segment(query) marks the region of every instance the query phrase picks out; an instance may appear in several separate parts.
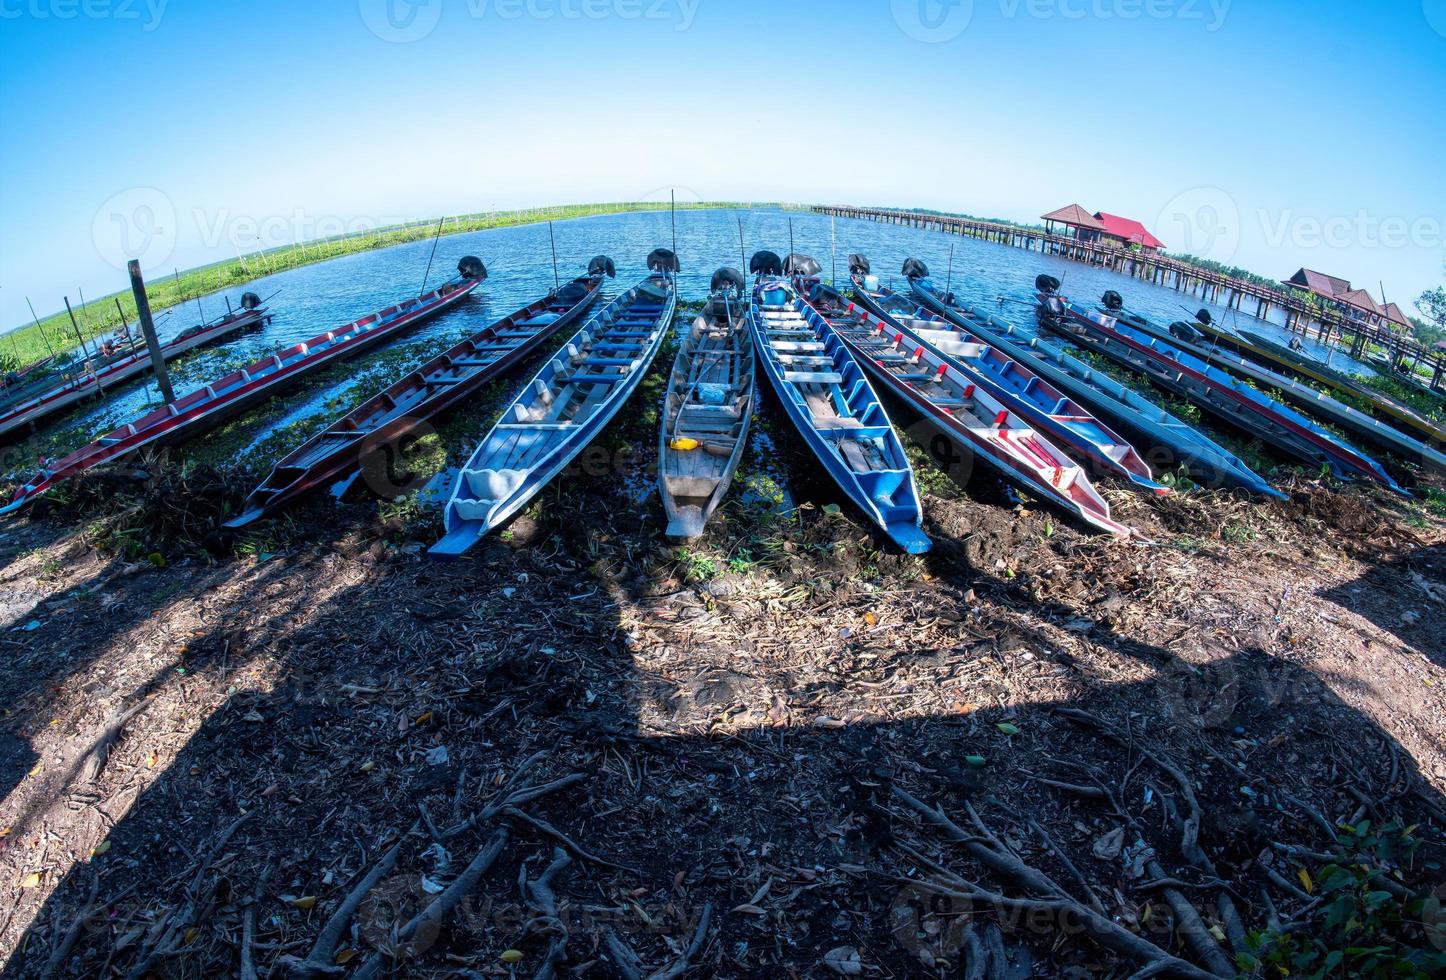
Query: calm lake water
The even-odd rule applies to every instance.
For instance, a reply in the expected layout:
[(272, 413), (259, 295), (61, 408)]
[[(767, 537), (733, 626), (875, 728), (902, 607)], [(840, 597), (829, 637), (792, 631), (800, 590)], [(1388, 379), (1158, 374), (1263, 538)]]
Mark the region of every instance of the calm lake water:
[[(790, 249), (790, 223), (794, 250), (814, 255), (828, 275), (846, 278), (848, 253), (865, 253), (883, 282), (906, 286), (898, 271), (909, 255), (925, 260), (938, 283), (944, 283), (953, 246), (952, 288), (961, 298), (1008, 321), (1033, 328), (1032, 286), (1035, 275), (1045, 271), (1063, 280), (1065, 293), (1094, 301), (1107, 289), (1119, 290), (1131, 308), (1162, 322), (1186, 318), (1186, 309), (1210, 308), (1217, 322), (1286, 340), (1281, 327), (1201, 302), (1195, 298), (1108, 271), (987, 242), (854, 219), (836, 219), (799, 212), (704, 210), (676, 213), (676, 241), (682, 267), (679, 293), (690, 300), (705, 297), (711, 273), (722, 264), (745, 268), (743, 256), (765, 247), (785, 255)], [(432, 242), (420, 241), (336, 259), (258, 279), (226, 293), (234, 307), (245, 289), (270, 297), (271, 324), (230, 343), (186, 357), (171, 365), (172, 380), (178, 394), (200, 387), (222, 373), (283, 347), (352, 321), (420, 290)], [(491, 276), (465, 304), (398, 340), (421, 359), (542, 295), (553, 283), (552, 253), (546, 224), (491, 230), (441, 238), (429, 282), (432, 287), (454, 272), (459, 258), (470, 253), (483, 259)], [(667, 211), (577, 218), (555, 224), (558, 273), (564, 280), (583, 272), (590, 257), (602, 253), (615, 259), (619, 276), (609, 289), (622, 288), (646, 274), (644, 259), (654, 247), (673, 245), (673, 228)], [(153, 383), (135, 384), (54, 423), (72, 433), (99, 435), (160, 403)], [(304, 400), (275, 428), (328, 409), (325, 403), (348, 392), (346, 382)], [(198, 321), (194, 300), (157, 321), (163, 341)], [(207, 318), (224, 314), (225, 300), (220, 293), (201, 300)], [(375, 350), (351, 363), (362, 368), (379, 356)], [(1337, 353), (1332, 363), (1344, 367), (1348, 361)], [(998, 304), (1000, 296), (1021, 302)]]

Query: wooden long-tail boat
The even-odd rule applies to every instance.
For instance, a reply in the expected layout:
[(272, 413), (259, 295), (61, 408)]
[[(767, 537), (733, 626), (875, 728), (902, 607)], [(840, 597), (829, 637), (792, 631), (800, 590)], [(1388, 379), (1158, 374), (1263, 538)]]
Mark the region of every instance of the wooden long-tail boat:
[[(1412, 409), (1347, 372), (1333, 367), (1307, 354), (1248, 330), (1228, 331), (1216, 324), (1208, 310), (1201, 309), (1186, 326), (1202, 336), (1194, 341), (1197, 346), (1217, 351), (1220, 347), (1276, 372), (1302, 378), (1330, 389), (1336, 394), (1354, 398), (1385, 421), (1418, 438), (1439, 443), (1446, 439), (1446, 429)], [(1125, 309), (1117, 293), (1106, 292), (1100, 304), (1108, 314), (1119, 316), (1126, 323), (1143, 328), (1154, 327), (1148, 320)]]
[(843, 299), (833, 288), (814, 284), (811, 293), (811, 306), (827, 323), (830, 330), (877, 381), (916, 410), (963, 451), (966, 459), (980, 458), (1020, 488), (1090, 526), (1124, 538), (1132, 531), (1111, 516), (1110, 508), (1083, 471), (1065, 452), (1037, 431), (975, 376), (911, 330)]
[(58, 460), (48, 461), (37, 475), (17, 490), (9, 504), (0, 509), (0, 514), (14, 512), (58, 483), (146, 447), (177, 444), (197, 435), (326, 366), (358, 354), (400, 334), (462, 301), (487, 277), (481, 260), (468, 256), (459, 263), (459, 276), (438, 288), (289, 347), (229, 373), (163, 407), (150, 412)]
[(1418, 418), (1429, 442), (1422, 441), (1363, 411), (1343, 403), (1299, 380), (1271, 370), (1238, 353), (1191, 339), (1186, 333), (1206, 326), (1209, 314), (1203, 309), (1193, 324), (1177, 323), (1163, 328), (1143, 315), (1125, 308), (1118, 293), (1111, 291), (1099, 309), (1106, 314), (1119, 317), (1121, 323), (1161, 340), (1213, 366), (1220, 367), (1260, 388), (1274, 391), (1284, 400), (1306, 412), (1398, 457), (1446, 473), (1446, 456), (1438, 448), (1446, 437), (1446, 431), (1422, 418)]
[[(74, 405), (87, 398), (107, 391), (152, 369), (151, 358), (145, 344), (141, 344), (103, 364), (71, 365), (72, 376), (57, 383), (42, 386), (40, 390), (29, 390), (0, 409), (0, 438)], [(242, 307), (212, 323), (199, 325), (184, 332), (161, 346), (161, 355), (166, 362), (190, 351), (254, 328), (263, 323), (269, 314), (252, 293), (243, 297)]]
[(659, 440), (659, 488), (668, 523), (665, 533), (670, 537), (688, 541), (699, 537), (730, 486), (746, 444), (755, 394), (755, 356), (752, 337), (746, 322), (746, 281), (739, 271), (723, 267), (713, 274), (708, 302), (682, 340), (665, 393)]
[[(1148, 448), (1148, 461), (1161, 470), (1172, 471), (1182, 466), (1201, 486), (1234, 486), (1280, 499), (1289, 499), (1241, 460), (1197, 429), (1133, 389), (1080, 359), (1007, 322), (962, 305), (950, 295), (941, 294), (927, 278), (911, 278), (911, 297), (890, 291), (865, 271), (853, 275), (855, 299), (877, 316), (916, 318), (916, 332), (947, 354), (956, 340), (949, 334), (956, 325), (996, 346), (1052, 383), (1131, 436), (1137, 446)], [(924, 329), (924, 324), (933, 321), (935, 330)]]
[(611, 262), (602, 256), (594, 259), (589, 273), (490, 325), (423, 364), (341, 418), (280, 460), (261, 484), (249, 495), (242, 512), (224, 525), (233, 529), (245, 526), (323, 484), (365, 468), (365, 461), (388, 446), (396, 446), (422, 423), (441, 415), (527, 358), (556, 333), (572, 325), (596, 301)]
[[(905, 551), (916, 554), (926, 552), (932, 544), (920, 526), (922, 511), (911, 466), (885, 410), (852, 352), (816, 310), (797, 295), (788, 281), (777, 274), (761, 274), (752, 293), (748, 322), (767, 377), (802, 437), (845, 494)], [(761, 266), (756, 255), (750, 264), (756, 272)], [(768, 269), (777, 268), (772, 253)]]
[(503, 412), (500, 420), (483, 438), (462, 469), (444, 513), (446, 533), (430, 550), (432, 558), (455, 560), (491, 530), (517, 513), (597, 436), (638, 387), (664, 341), (676, 307), (677, 257), (669, 250), (657, 249), (647, 257), (652, 274), (592, 315)]
[[(945, 353), (953, 369), (969, 376), (1042, 435), (1080, 461), (1090, 465), (1096, 473), (1122, 477), (1139, 489), (1165, 496), (1171, 489), (1156, 481), (1148, 465), (1131, 444), (1096, 417), (1087, 408), (1018, 358), (981, 336), (958, 327)], [(937, 330), (941, 324), (904, 315), (875, 313), (896, 329), (895, 347), (920, 339), (920, 330)], [(822, 302), (838, 308), (843, 315), (854, 314), (854, 305), (828, 286), (817, 286), (809, 296), (818, 308)], [(915, 268), (923, 269), (923, 264), (914, 258)]]
[(1375, 460), (1300, 413), (1169, 342), (1122, 323), (1111, 315), (1076, 304), (1058, 293), (1058, 280), (1043, 274), (1035, 279), (1040, 323), (1074, 343), (1089, 348), (1146, 377), (1290, 455), (1328, 468), (1341, 479), (1364, 478), (1378, 482), (1397, 493), (1409, 495)]

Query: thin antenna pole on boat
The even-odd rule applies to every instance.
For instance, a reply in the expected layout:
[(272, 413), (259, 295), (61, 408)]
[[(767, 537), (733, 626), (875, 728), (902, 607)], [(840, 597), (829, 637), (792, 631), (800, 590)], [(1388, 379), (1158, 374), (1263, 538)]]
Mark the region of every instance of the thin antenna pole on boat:
[(53, 359), (56, 355), (55, 350), (50, 344), (47, 336), (34, 310), (33, 305), (27, 295), (26, 300), (27, 304), (32, 314), (32, 318), (42, 339), (46, 346), (49, 353)]
[(951, 291), (952, 277), (952, 263), (954, 252), (954, 245), (952, 242), (950, 247), (947, 272), (946, 277), (946, 295)]
[[(80, 304), (80, 317), (86, 320), (88, 331), (90, 328), (89, 316), (86, 309), (87, 305), (82, 291), (78, 286), (78, 293)], [(92, 340), (98, 355), (100, 352), (100, 343), (94, 336)]]
[(434, 236), (434, 240), (419, 296), (426, 294), (426, 289), (430, 274), (430, 268), (432, 267), (445, 216), (439, 219), (437, 230)]
[[(206, 319), (202, 305), (199, 290), (196, 299), (198, 310), (198, 314), (200, 317), (200, 324), (204, 326), (206, 323)], [(173, 267), (174, 276), (177, 284), (178, 292), (181, 290), (181, 286), (178, 269)]]
[(554, 273), (554, 292), (560, 291), (560, 281), (558, 271), (556, 250), (555, 237), (553, 222), (549, 220), (548, 225), (551, 248), (553, 273)]
[[(131, 336), (126, 318), (118, 297), (115, 297), (114, 300), (116, 308), (127, 337)], [(148, 380), (142, 384), (144, 388), (149, 389), (150, 386), (148, 382), (150, 376), (147, 372), (142, 372), (142, 377)], [(157, 392), (159, 395), (159, 387), (157, 386)]]
[(830, 226), (831, 248), (831, 267), (830, 286), (836, 286), (836, 218), (831, 217)]
[(788, 219), (789, 239), (789, 251), (791, 255), (795, 252), (793, 226), (791, 218)]
[(738, 227), (740, 248), (740, 272), (744, 272), (745, 276), (747, 268), (746, 251), (744, 243), (744, 236), (741, 215), (736, 218)]
[(675, 191), (670, 188), (670, 206), (672, 230), (672, 249), (676, 258), (677, 250), (676, 219), (676, 208)]
[[(89, 364), (89, 353), (80, 330), (67, 295), (64, 300), (67, 311), (75, 333), (80, 343), (82, 358)], [(103, 388), (93, 366), (90, 366), (90, 374), (96, 383), (98, 392), (104, 394)]]

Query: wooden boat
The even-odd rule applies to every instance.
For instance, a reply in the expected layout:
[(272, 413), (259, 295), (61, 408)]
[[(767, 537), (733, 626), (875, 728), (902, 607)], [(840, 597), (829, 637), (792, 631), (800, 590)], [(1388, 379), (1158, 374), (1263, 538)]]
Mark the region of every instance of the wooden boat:
[(760, 275), (752, 294), (748, 320), (755, 348), (759, 351), (764, 371), (802, 437), (846, 495), (907, 553), (925, 553), (932, 544), (920, 527), (922, 513), (911, 466), (886, 413), (853, 354), (818, 312), (798, 297), (788, 280), (772, 275)]
[(1379, 354), (1371, 353), (1367, 358), (1370, 364), (1389, 377), (1411, 388), (1421, 394), (1429, 396), (1440, 402), (1446, 402), (1446, 392), (1429, 384), (1413, 370), (1399, 366), (1389, 358)]
[(328, 365), (350, 357), (398, 335), (460, 302), (487, 277), (481, 261), (467, 256), (459, 265), (459, 277), (434, 290), (277, 352), (230, 373), (111, 432), (63, 458), (47, 462), (39, 474), (19, 489), (0, 514), (14, 512), (59, 482), (115, 460), (147, 446), (180, 444)]
[[(152, 362), (147, 347), (142, 343), (130, 353), (115, 358), (103, 366), (90, 365), (84, 371), (18, 399), (0, 411), (0, 437), (25, 428), (42, 419), (70, 407), (87, 398), (109, 390), (152, 369)], [(247, 298), (241, 308), (210, 324), (199, 325), (179, 335), (161, 346), (161, 355), (166, 362), (199, 347), (211, 344), (261, 325), (269, 315), (258, 299), (253, 303)]]
[(1091, 526), (1125, 538), (1131, 530), (1111, 517), (1109, 506), (1078, 465), (995, 394), (995, 390), (910, 329), (843, 299), (835, 290), (822, 284), (813, 286), (809, 302), (868, 373), (938, 427), (967, 454), (984, 460), (1021, 488)]
[[(1223, 348), (1276, 372), (1299, 377), (1331, 389), (1337, 394), (1354, 398), (1385, 421), (1418, 438), (1440, 441), (1446, 439), (1446, 430), (1409, 407), (1345, 371), (1339, 370), (1302, 351), (1297, 351), (1252, 331), (1229, 332), (1215, 324), (1209, 311), (1202, 309), (1184, 326), (1201, 336), (1197, 338), (1181, 337), (1213, 351)], [(1146, 319), (1125, 309), (1117, 293), (1111, 291), (1105, 295), (1100, 304), (1104, 311), (1133, 326), (1158, 329)], [(1437, 392), (1437, 397), (1446, 397), (1446, 393)]]
[(1302, 378), (1331, 389), (1338, 394), (1355, 399), (1383, 420), (1418, 438), (1441, 441), (1446, 439), (1446, 428), (1422, 415), (1411, 407), (1374, 388), (1364, 380), (1304, 352), (1299, 352), (1258, 333), (1243, 329), (1235, 333), (1228, 333), (1211, 325), (1197, 322), (1192, 324), (1207, 335), (1212, 346), (1223, 347), (1281, 373)]
[(8, 404), (16, 400), (17, 394), (32, 385), (45, 382), (63, 365), (59, 355), (52, 354), (9, 372), (0, 383), (0, 403)]
[(1167, 342), (1119, 322), (1110, 315), (1075, 304), (1057, 293), (1058, 280), (1043, 274), (1036, 279), (1041, 324), (1074, 342), (1094, 350), (1139, 373), (1281, 450), (1312, 463), (1326, 466), (1340, 478), (1367, 478), (1404, 495), (1408, 495), (1376, 461), (1301, 414), (1216, 367)]
[[(1036, 430), (1077, 459), (1093, 467), (1096, 472), (1124, 478), (1143, 490), (1166, 496), (1171, 490), (1154, 479), (1149, 467), (1132, 446), (1070, 396), (1008, 352), (961, 326), (954, 330), (947, 351), (921, 335), (920, 330), (936, 331), (949, 325), (901, 314), (870, 311), (895, 330), (894, 347), (900, 350), (907, 345), (928, 344), (947, 357), (951, 369), (983, 386), (997, 399)], [(818, 285), (808, 297), (826, 318), (859, 316), (854, 304), (827, 285)]]
[[(1202, 323), (1173, 325), (1169, 328), (1160, 327), (1142, 315), (1118, 305), (1101, 310), (1110, 315), (1125, 314), (1120, 321), (1150, 336), (1158, 338), (1206, 363), (1222, 368), (1258, 387), (1275, 391), (1285, 400), (1314, 416), (1404, 459), (1446, 473), (1446, 455), (1435, 448), (1366, 413), (1339, 401), (1305, 383), (1270, 370), (1232, 351), (1216, 349), (1178, 337), (1181, 328), (1203, 327)], [(1439, 445), (1446, 432), (1421, 419), (1422, 423), (1436, 430), (1440, 435), (1429, 436)]]
[(699, 537), (730, 486), (747, 440), (755, 392), (755, 358), (752, 337), (746, 323), (745, 282), (742, 272), (722, 268), (713, 275), (709, 300), (680, 345), (665, 393), (659, 441), (659, 487), (668, 522), (666, 535), (688, 541)]
[[(912, 298), (924, 305), (913, 308), (912, 317), (927, 323), (932, 317), (938, 326), (931, 331), (918, 324), (916, 332), (947, 354), (954, 342), (947, 329), (956, 325), (998, 347), (1091, 409), (1093, 413), (1128, 433), (1139, 447), (1148, 447), (1148, 461), (1160, 470), (1172, 471), (1182, 466), (1199, 484), (1211, 487), (1234, 486), (1280, 499), (1289, 499), (1237, 457), (1196, 429), (1139, 393), (1083, 361), (1009, 323), (964, 306), (938, 292), (927, 278), (911, 278)], [(898, 316), (913, 305), (908, 299), (855, 275), (854, 298), (877, 316)]]
[(422, 423), (449, 410), (535, 352), (548, 339), (574, 323), (594, 303), (602, 288), (605, 266), (596, 258), (592, 266), (600, 270), (577, 278), (561, 288), (490, 325), (423, 364), (316, 435), (278, 462), (266, 479), (249, 496), (241, 514), (225, 523), (230, 528), (244, 527), (316, 487), (363, 468), (366, 459), (386, 446), (395, 446)]
[(650, 275), (592, 315), (503, 412), (500, 420), (484, 437), (462, 469), (444, 513), (446, 533), (429, 551), (434, 558), (456, 559), (491, 530), (517, 513), (597, 436), (638, 387), (666, 337), (676, 306), (676, 256), (661, 248), (649, 256)]

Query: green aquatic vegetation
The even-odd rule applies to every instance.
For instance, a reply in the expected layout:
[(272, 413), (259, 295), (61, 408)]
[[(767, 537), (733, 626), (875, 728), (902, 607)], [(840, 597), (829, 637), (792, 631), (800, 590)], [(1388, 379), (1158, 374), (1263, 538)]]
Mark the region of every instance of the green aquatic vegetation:
[(680, 547), (675, 552), (674, 556), (678, 563), (680, 572), (685, 580), (691, 582), (705, 582), (719, 575), (720, 563), (714, 556), (708, 555), (686, 547)]

